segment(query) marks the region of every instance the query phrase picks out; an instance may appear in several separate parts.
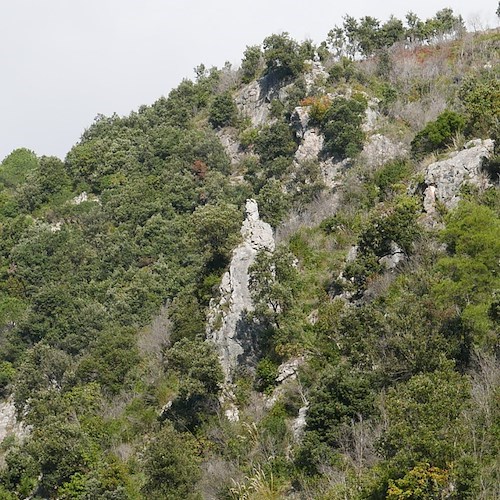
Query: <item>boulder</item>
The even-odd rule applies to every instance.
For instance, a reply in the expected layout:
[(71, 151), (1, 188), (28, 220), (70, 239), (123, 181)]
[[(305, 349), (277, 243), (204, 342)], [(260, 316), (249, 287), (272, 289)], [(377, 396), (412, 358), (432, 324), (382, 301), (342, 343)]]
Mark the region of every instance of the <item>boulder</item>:
[(460, 198), (460, 190), (465, 182), (485, 189), (489, 184), (489, 180), (482, 170), (484, 160), (488, 158), (493, 154), (494, 146), (494, 141), (490, 139), (483, 140), (477, 139), (465, 144), (462, 150), (451, 153), (446, 159), (433, 163), (427, 167), (425, 172), (424, 208), (427, 214), (434, 215), (438, 201), (450, 209), (456, 206)]

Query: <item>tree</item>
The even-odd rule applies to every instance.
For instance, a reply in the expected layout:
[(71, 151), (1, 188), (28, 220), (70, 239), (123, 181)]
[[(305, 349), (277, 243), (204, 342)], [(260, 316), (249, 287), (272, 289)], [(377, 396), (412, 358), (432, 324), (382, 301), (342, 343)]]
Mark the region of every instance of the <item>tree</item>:
[(229, 91), (216, 96), (209, 110), (209, 121), (213, 127), (218, 128), (233, 125), (236, 118), (237, 110), (236, 106)]
[(198, 454), (198, 443), (190, 433), (179, 433), (170, 425), (164, 425), (162, 429), (151, 438), (144, 452), (144, 469), (146, 477), (145, 483), (142, 489), (147, 498), (154, 500), (176, 500), (180, 498), (193, 499), (199, 498), (194, 489), (197, 480), (200, 476), (200, 458)]
[(444, 468), (461, 455), (464, 444), (461, 438), (463, 434), (459, 418), (469, 399), (469, 380), (454, 371), (447, 365), (432, 373), (416, 375), (406, 382), (390, 390), (385, 403), (387, 427), (380, 440), (380, 447), (384, 457), (390, 461), (399, 475), (401, 470), (410, 470), (421, 462), (428, 462), (433, 466)]
[(364, 374), (344, 365), (334, 367), (329, 367), (321, 374), (319, 385), (310, 394), (310, 404), (307, 417), (307, 431), (316, 433), (320, 440), (332, 446), (338, 446), (342, 425), (350, 425), (352, 421), (358, 421), (370, 417), (374, 411), (374, 396), (369, 378)]
[(270, 323), (279, 329), (280, 325), (279, 318), (290, 310), (299, 291), (299, 275), (294, 263), (294, 256), (284, 247), (280, 247), (274, 253), (262, 251), (258, 254), (254, 263), (250, 269), (250, 277), (249, 286), (255, 307), (255, 311), (259, 318)]
[(329, 109), (324, 116), (322, 127), (325, 137), (325, 151), (342, 159), (356, 156), (362, 149), (364, 139), (365, 135), (361, 127), (363, 120), (366, 107), (366, 103), (353, 99), (348, 99), (341, 97), (337, 97), (333, 101)]
[(164, 417), (170, 419), (176, 427), (182, 430), (188, 429), (193, 430), (202, 422), (204, 415), (212, 413), (218, 406), (218, 397), (223, 379), (222, 369), (213, 345), (199, 340), (192, 340), (183, 337), (166, 352), (166, 367), (179, 377), (179, 386), (177, 395), (169, 411), (165, 413)]
[(264, 58), (267, 69), (267, 73), (275, 73), (283, 78), (289, 76), (295, 77), (303, 70), (303, 60), (299, 53), (300, 46), (295, 40), (291, 39), (288, 33), (285, 32), (279, 35), (274, 34), (266, 38), (263, 43), (264, 53)]
[(464, 117), (454, 111), (446, 110), (438, 116), (436, 120), (428, 123), (415, 137), (410, 145), (413, 153), (418, 156), (443, 148), (450, 143), (454, 135), (463, 130), (465, 123)]
[(260, 68), (263, 55), (260, 46), (247, 46), (244, 55), (241, 66), (242, 75), (242, 79), (243, 83), (248, 83), (252, 81), (256, 76)]
[(4, 159), (0, 165), (0, 182), (4, 183), (7, 187), (15, 187), (25, 182), (29, 174), (38, 168), (39, 161), (35, 153), (25, 148), (21, 148), (15, 150)]

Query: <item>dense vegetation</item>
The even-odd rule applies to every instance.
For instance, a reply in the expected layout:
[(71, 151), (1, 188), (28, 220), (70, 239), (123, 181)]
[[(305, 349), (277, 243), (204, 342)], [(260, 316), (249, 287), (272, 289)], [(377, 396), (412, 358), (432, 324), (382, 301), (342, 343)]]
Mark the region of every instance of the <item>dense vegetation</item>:
[[(446, 8), (426, 22), (409, 12), (406, 21), (346, 18), (320, 45), (292, 40), (288, 34), (270, 35), (261, 46), (247, 47), (240, 70), (197, 67), (195, 81), (185, 80), (167, 96), (124, 117), (98, 117), (63, 160), (15, 149), (0, 165), (0, 390), (4, 399), (12, 395), (20, 418), (30, 430), (24, 439), (9, 437), (1, 445), (0, 497), (77, 499), (202, 498), (496, 498), (498, 492), (498, 364), (500, 208), (498, 185), (483, 189), (465, 185), (458, 208), (448, 211), (442, 206), (434, 229), (422, 224), (421, 171), (427, 163), (472, 138), (493, 138), (499, 145), (500, 118), (498, 31), (466, 34), (460, 17)], [(219, 399), (223, 377), (213, 346), (205, 342), (206, 312), (240, 237), (244, 200), (251, 197), (258, 199), (262, 216), (282, 234), (276, 252), (259, 254), (252, 271), (253, 319), (261, 325), (260, 360), (237, 376), (235, 394), (240, 411), (240, 422), (225, 420)], [(301, 136), (290, 123), (296, 106), (308, 107), (311, 124), (325, 136), (321, 159), (343, 165), (342, 184), (333, 190), (325, 185), (319, 162), (294, 160)], [(369, 135), (362, 125), (368, 104), (375, 99), (380, 117), (377, 131), (406, 145), (399, 158), (370, 164), (361, 153)], [(258, 127), (236, 107), (235, 97), (244, 85), (261, 78), (282, 92), (271, 94), (269, 120)], [(304, 359), (297, 380), (287, 385), (271, 408), (263, 403), (275, 389), (279, 364), (294, 358)], [(317, 53), (328, 75), (311, 86), (304, 79)], [(395, 244), (405, 256), (404, 264), (389, 271), (381, 261)], [(306, 428), (300, 439), (293, 438), (291, 423), (307, 400)], [(241, 145), (241, 154), (232, 162), (218, 138), (227, 133)], [(498, 150), (486, 167), (493, 181), (498, 182)], [(316, 219), (322, 204), (336, 207), (335, 214)], [(287, 230), (290, 213), (303, 222)], [(345, 261), (351, 246), (357, 245), (356, 257)]]

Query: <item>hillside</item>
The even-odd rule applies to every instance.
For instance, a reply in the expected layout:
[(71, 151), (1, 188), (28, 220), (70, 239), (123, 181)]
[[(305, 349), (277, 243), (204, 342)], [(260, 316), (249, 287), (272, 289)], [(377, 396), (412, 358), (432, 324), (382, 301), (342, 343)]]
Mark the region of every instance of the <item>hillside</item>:
[(498, 498), (499, 379), (500, 131), (500, 31), (466, 33), (461, 18), (446, 8), (424, 22), (410, 12), (405, 21), (345, 18), (320, 45), (295, 41), (286, 33), (270, 35), (260, 46), (247, 46), (240, 68), (195, 68), (195, 81), (185, 80), (167, 96), (126, 116), (98, 116), (65, 158), (39, 157), (28, 149), (16, 149), (0, 164), (0, 498), (114, 499), (363, 499)]

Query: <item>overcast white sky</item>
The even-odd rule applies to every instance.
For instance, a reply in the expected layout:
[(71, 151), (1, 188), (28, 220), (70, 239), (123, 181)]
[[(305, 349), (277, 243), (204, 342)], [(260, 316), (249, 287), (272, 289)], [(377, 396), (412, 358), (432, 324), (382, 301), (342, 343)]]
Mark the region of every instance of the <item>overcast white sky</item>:
[(476, 26), (494, 27), (498, 24), (495, 12), (498, 4), (497, 0), (423, 0), (412, 2), (393, 0), (336, 2), (329, 0), (253, 0), (248, 2), (235, 0), (0, 0), (0, 161), (16, 147), (27, 147), (39, 154), (64, 156), (97, 114), (126, 114), (144, 104), (150, 104), (173, 88), (185, 77), (193, 78), (193, 68), (202, 62), (207, 66), (223, 66), (225, 60), (238, 65), (246, 45), (258, 44), (269, 34), (287, 31), (299, 41), (309, 37), (318, 42), (326, 38), (327, 32), (347, 14), (357, 17), (372, 15), (383, 21), (392, 13), (401, 18), (411, 9), (422, 18), (430, 17), (441, 8), (450, 7)]

